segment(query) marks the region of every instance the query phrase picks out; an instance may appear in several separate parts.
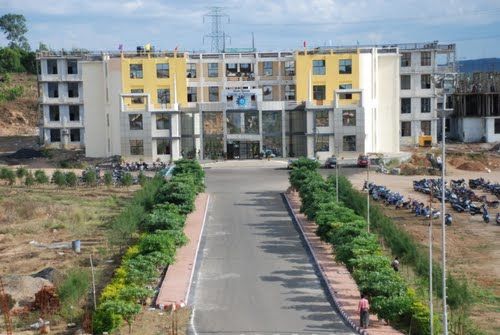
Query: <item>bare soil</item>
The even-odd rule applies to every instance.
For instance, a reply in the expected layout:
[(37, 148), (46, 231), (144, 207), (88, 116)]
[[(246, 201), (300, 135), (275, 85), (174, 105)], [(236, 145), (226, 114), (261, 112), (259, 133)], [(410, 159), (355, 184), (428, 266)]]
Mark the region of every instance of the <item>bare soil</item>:
[[(488, 331), (488, 334), (498, 334), (500, 330), (500, 320), (497, 315), (500, 311), (500, 226), (495, 224), (494, 219), (499, 209), (490, 209), (490, 215), (492, 219), (488, 225), (484, 223), (481, 215), (472, 216), (469, 214), (457, 213), (447, 205), (447, 212), (453, 215), (453, 225), (446, 229), (446, 240), (447, 268), (453, 273), (460, 277), (464, 276), (481, 290), (487, 297), (474, 306), (472, 318), (481, 329)], [(429, 221), (420, 217), (416, 217), (407, 210), (396, 210), (392, 207), (385, 207), (384, 212), (414, 237), (417, 242), (424, 246), (428, 246), (428, 227)], [(386, 186), (391, 190), (399, 192), (408, 198), (417, 199), (425, 203), (429, 203), (429, 197), (413, 190), (412, 182), (425, 176), (391, 176), (380, 174), (372, 174), (369, 179), (377, 184)], [(448, 167), (447, 179), (465, 179), (482, 177), (495, 182), (500, 181), (500, 171), (496, 170), (490, 173), (465, 171)], [(433, 224), (433, 232), (434, 260), (439, 263), (441, 259), (441, 220)], [(360, 190), (366, 177), (366, 173), (360, 170), (349, 177), (355, 188)], [(488, 200), (496, 200), (493, 195), (479, 192), (482, 196), (487, 194)], [(440, 203), (434, 202), (432, 207), (440, 209)], [(427, 176), (432, 179), (436, 176)]]

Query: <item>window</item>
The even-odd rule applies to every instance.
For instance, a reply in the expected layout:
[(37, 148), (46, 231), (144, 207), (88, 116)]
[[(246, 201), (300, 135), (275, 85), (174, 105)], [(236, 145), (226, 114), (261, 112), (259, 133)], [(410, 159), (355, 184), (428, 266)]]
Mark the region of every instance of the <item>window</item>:
[(80, 142), (80, 129), (70, 129), (70, 142)]
[(55, 83), (51, 82), (49, 83), (48, 84), (48, 94), (50, 98), (57, 98), (59, 97), (58, 90), (58, 83)]
[(316, 135), (315, 144), (315, 152), (328, 152), (329, 150), (329, 136), (327, 135)]
[(494, 133), (496, 134), (500, 134), (500, 119), (496, 118), (498, 119), (493, 119), (495, 120), (494, 123)]
[(171, 153), (171, 149), (170, 140), (168, 139), (158, 139), (156, 140), (157, 146), (157, 155), (170, 155)]
[(326, 71), (325, 62), (325, 60), (313, 60), (313, 75), (325, 75)]
[(219, 88), (216, 86), (212, 86), (210, 87), (209, 88), (209, 102), (218, 102), (219, 100)]
[(69, 120), (72, 121), (80, 121), (80, 107), (77, 105), (70, 105), (69, 108)]
[(60, 129), (50, 129), (50, 142), (54, 143), (56, 142), (60, 142), (61, 140), (61, 134)]
[(129, 141), (130, 149), (130, 155), (143, 155), (144, 153), (143, 140), (131, 140)]
[(326, 96), (325, 95), (325, 85), (314, 85), (313, 88), (313, 99), (316, 100), (325, 100)]
[[(142, 96), (138, 97), (133, 97), (132, 99), (132, 103), (135, 104), (144, 104), (144, 97)], [(131, 89), (131, 93), (144, 93), (144, 91), (141, 87), (141, 89)]]
[(57, 61), (58, 60), (47, 60), (47, 73), (50, 74), (58, 74)]
[(430, 89), (431, 87), (431, 75), (429, 74), (422, 74), (421, 77), (421, 89)]
[(238, 63), (230, 63), (226, 64), (226, 76), (231, 77), (237, 76), (238, 71), (237, 64)]
[(143, 128), (142, 114), (129, 114), (129, 124), (130, 130), (142, 130)]
[(161, 114), (156, 114), (156, 129), (159, 130), (163, 130), (170, 129), (170, 116), (166, 113), (159, 113)]
[(169, 78), (169, 64), (167, 63), (158, 63), (160, 64), (156, 64), (156, 74), (157, 78)]
[(285, 61), (285, 65), (284, 72), (285, 76), (294, 76), (295, 74), (295, 61)]
[(68, 60), (67, 63), (67, 74), (78, 74), (77, 60)]
[(60, 121), (60, 116), (59, 105), (50, 105), (49, 108), (49, 120), (52, 121)]
[[(352, 95), (351, 93), (347, 93), (345, 94), (340, 94), (339, 97), (341, 99), (352, 99)], [(352, 84), (340, 84), (339, 87), (339, 89), (352, 89)]]
[(249, 63), (244, 63), (240, 64), (240, 72), (246, 74), (251, 73), (252, 71), (251, 64)]
[(187, 101), (190, 102), (197, 102), (197, 88), (195, 87), (188, 87), (187, 90)]
[(263, 61), (263, 72), (264, 76), (272, 76), (273, 74), (273, 62), (269, 61), (265, 61), (264, 63)]
[(345, 110), (342, 112), (343, 126), (356, 126), (356, 111), (354, 110)]
[(430, 51), (426, 51), (421, 53), (421, 66), (430, 66), (431, 64), (431, 53)]
[(343, 59), (339, 60), (339, 73), (342, 74), (351, 74), (352, 72), (352, 60), (348, 59)]
[(71, 98), (78, 98), (79, 94), (79, 84), (77, 83), (68, 82), (68, 97)]
[(218, 77), (218, 63), (209, 63), (208, 66), (208, 77)]
[(296, 97), (296, 86), (294, 85), (285, 85), (285, 100), (288, 101), (295, 101)]
[(271, 86), (263, 86), (262, 90), (263, 92), (263, 101), (272, 101), (273, 99), (273, 87)]
[(401, 136), (403, 137), (407, 137), (411, 136), (411, 122), (409, 121), (405, 121), (401, 122)]
[(407, 52), (409, 53), (402, 53), (401, 60), (401, 67), (407, 67), (411, 66), (411, 53)]
[(410, 90), (411, 88), (411, 76), (409, 75), (402, 75), (400, 76), (401, 82), (401, 90)]
[(356, 151), (356, 136), (354, 135), (351, 135), (347, 136), (343, 136), (343, 151)]
[(401, 98), (401, 114), (410, 114), (411, 112), (411, 98)]
[(315, 111), (315, 126), (318, 127), (328, 127), (329, 125), (329, 112), (326, 110)]
[(143, 77), (143, 68), (142, 64), (130, 64), (130, 78), (133, 79), (142, 79)]
[(187, 66), (187, 78), (196, 78), (197, 76), (196, 68), (196, 64), (190, 63), (188, 63)]
[(431, 98), (421, 98), (421, 113), (430, 113), (431, 111)]
[(170, 103), (170, 89), (168, 88), (161, 88), (157, 89), (157, 100), (159, 104), (166, 104)]
[(431, 135), (431, 121), (421, 121), (421, 131), (423, 134), (424, 135)]

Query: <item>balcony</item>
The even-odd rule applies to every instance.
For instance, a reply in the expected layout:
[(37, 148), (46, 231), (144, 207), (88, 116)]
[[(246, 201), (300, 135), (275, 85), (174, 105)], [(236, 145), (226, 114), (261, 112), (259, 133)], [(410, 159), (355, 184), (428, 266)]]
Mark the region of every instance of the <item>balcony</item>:
[(37, 101), (41, 104), (83, 104), (83, 98), (81, 97), (55, 97), (41, 96)]
[(42, 74), (37, 76), (38, 81), (43, 82), (62, 82), (60, 81), (77, 82), (82, 81), (82, 79), (81, 74)]

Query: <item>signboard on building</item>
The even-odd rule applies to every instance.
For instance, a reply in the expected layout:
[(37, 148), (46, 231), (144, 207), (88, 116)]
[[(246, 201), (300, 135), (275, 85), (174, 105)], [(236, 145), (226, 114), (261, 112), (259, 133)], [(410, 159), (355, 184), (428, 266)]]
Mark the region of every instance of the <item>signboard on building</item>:
[(228, 89), (223, 93), (226, 98), (227, 104), (227, 109), (255, 109), (257, 106), (257, 101), (262, 100), (262, 91), (258, 89)]

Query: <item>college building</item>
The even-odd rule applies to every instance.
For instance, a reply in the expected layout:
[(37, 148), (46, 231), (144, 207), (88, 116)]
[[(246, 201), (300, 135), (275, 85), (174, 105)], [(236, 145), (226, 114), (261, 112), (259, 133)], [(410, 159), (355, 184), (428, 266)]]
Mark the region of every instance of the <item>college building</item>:
[[(107, 157), (119, 155), (128, 160), (169, 161), (182, 157), (243, 159), (259, 157), (262, 153), (283, 157), (309, 156), (324, 159), (336, 153), (399, 152), (400, 143), (407, 140), (406, 122), (410, 118), (412, 132), (436, 132), (435, 88), (407, 90), (407, 75), (412, 83), (423, 79), (422, 66), (431, 74), (437, 71), (437, 44), (432, 44), (430, 67), (417, 64), (427, 64), (427, 50), (417, 44), (400, 50), (398, 45), (377, 47), (371, 46), (339, 47), (304, 49), (291, 52), (236, 52), (214, 53), (160, 52), (146, 51), (142, 48), (132, 52), (74, 54), (47, 52), (38, 54), (39, 66), (40, 106), (42, 112), (41, 139), (47, 147), (85, 148), (87, 157)], [(412, 113), (427, 95), (431, 96), (430, 117), (424, 112)], [(407, 114), (408, 97), (412, 108)], [(431, 121), (429, 128), (422, 121)]]

